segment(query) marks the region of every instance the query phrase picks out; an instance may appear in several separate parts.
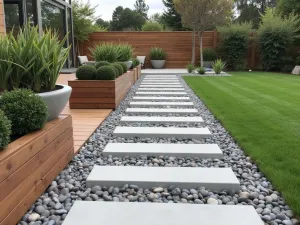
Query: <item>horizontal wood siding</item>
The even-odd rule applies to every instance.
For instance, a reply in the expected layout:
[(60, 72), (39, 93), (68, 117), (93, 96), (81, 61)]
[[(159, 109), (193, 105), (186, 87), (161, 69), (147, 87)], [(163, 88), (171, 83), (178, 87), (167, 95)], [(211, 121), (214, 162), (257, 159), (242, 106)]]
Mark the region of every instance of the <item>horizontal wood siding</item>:
[(9, 225), (16, 224), (26, 212), (28, 209), (69, 162), (74, 157), (74, 147), (72, 121), (72, 117), (68, 115), (62, 115), (57, 119), (46, 124), (45, 128), (40, 131), (35, 132), (20, 138), (13, 142), (4, 150), (0, 152), (0, 225)]

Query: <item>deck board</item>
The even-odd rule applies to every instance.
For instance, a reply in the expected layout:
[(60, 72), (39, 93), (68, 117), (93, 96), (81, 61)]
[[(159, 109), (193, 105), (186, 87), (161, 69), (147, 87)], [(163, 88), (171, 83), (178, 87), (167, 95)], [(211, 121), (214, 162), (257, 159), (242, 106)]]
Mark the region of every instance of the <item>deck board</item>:
[[(72, 115), (73, 123), (74, 145), (74, 153), (76, 154), (78, 153), (80, 149), (89, 138), (104, 120), (108, 117), (112, 110), (110, 109), (70, 109), (69, 107), (69, 103), (68, 103), (62, 113), (63, 114), (67, 114)], [(67, 81), (75, 78), (75, 74), (61, 74), (58, 79), (57, 84), (63, 84), (67, 85)]]

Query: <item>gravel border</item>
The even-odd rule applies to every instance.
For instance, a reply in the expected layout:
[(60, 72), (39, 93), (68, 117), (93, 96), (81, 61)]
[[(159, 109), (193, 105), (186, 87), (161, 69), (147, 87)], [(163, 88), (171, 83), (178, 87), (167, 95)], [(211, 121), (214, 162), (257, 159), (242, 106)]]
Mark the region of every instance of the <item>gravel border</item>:
[[(250, 158), (246, 156), (230, 135), (197, 96), (193, 92), (180, 77), (180, 80), (194, 104), (199, 113), (193, 116), (201, 116), (205, 120), (205, 125), (193, 124), (188, 125), (184, 124), (175, 125), (171, 124), (163, 125), (168, 127), (172, 126), (181, 127), (198, 127), (207, 126), (214, 135), (210, 139), (198, 140), (150, 138), (133, 138), (127, 139), (114, 137), (112, 133), (119, 122), (140, 83), (144, 76), (144, 74), (131, 89), (118, 108), (111, 113), (91, 137), (85, 145), (69, 164), (56, 178), (48, 188), (31, 207), (18, 224), (23, 225), (61, 225), (75, 200), (94, 201), (127, 201), (150, 202), (171, 202), (180, 203), (203, 204), (253, 205), (258, 213), (265, 222), (272, 225), (281, 224), (287, 225), (298, 224), (298, 220), (294, 218), (294, 214), (286, 204), (283, 199)], [(172, 186), (167, 189), (159, 187), (154, 187), (150, 189), (142, 189), (135, 185), (125, 185), (121, 187), (100, 187), (86, 188), (85, 182), (94, 165), (157, 166), (190, 167), (231, 167), (235, 173), (241, 184), (241, 190), (236, 193), (230, 191), (212, 192), (202, 187), (195, 187), (195, 189), (180, 189)], [(174, 157), (153, 157), (141, 156), (136, 158), (126, 157), (121, 158), (115, 157), (103, 157), (101, 153), (106, 145), (111, 142), (142, 143), (184, 143), (188, 144), (199, 143), (217, 143), (224, 153), (224, 160), (214, 159), (184, 158)], [(142, 126), (150, 126), (148, 123)], [(150, 125), (153, 126), (162, 126), (162, 125)], [(141, 124), (129, 125), (136, 126)]]

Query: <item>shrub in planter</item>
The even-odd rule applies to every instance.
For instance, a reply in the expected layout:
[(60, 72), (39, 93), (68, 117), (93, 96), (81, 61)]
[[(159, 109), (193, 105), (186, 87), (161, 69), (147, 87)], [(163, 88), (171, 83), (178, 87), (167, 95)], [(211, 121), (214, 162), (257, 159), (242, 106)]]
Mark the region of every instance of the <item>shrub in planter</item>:
[(188, 72), (188, 73), (192, 73), (195, 69), (195, 66), (192, 64), (188, 64), (186, 68), (187, 68)]
[(127, 44), (120, 44), (117, 46), (118, 56), (117, 61), (120, 62), (126, 63), (127, 69), (123, 71), (126, 71), (131, 68), (132, 64), (131, 58), (132, 58), (134, 50), (132, 46)]
[(222, 59), (218, 59), (212, 64), (213, 68), (213, 69), (216, 74), (220, 74), (226, 67), (226, 63), (221, 60)]
[(12, 126), (12, 134), (18, 136), (24, 135), (36, 130), (38, 130), (42, 128), (46, 122), (48, 117), (48, 113), (47, 106), (42, 98), (31, 91), (26, 89), (18, 89), (8, 92), (6, 91), (1, 94), (0, 99), (0, 109), (4, 111), (5, 114), (11, 122)]
[(203, 66), (206, 67), (210, 68), (212, 67), (212, 63), (216, 58), (216, 53), (214, 49), (208, 48), (204, 48), (203, 51)]
[(142, 27), (142, 31), (162, 31), (164, 30), (163, 25), (159, 24), (161, 23), (156, 22), (148, 21), (150, 22), (146, 22)]
[(97, 69), (103, 66), (107, 66), (111, 64), (110, 63), (106, 61), (99, 61), (101, 62), (96, 62), (95, 66), (96, 68)]
[(123, 70), (123, 73), (125, 73), (129, 70), (128, 69), (126, 64), (122, 62), (118, 62), (118, 64), (122, 66)]
[(201, 67), (196, 71), (200, 74), (203, 75), (204, 75), (206, 71), (205, 72), (205, 68)]
[(11, 123), (9, 119), (7, 118), (2, 110), (0, 110), (0, 150), (4, 148), (8, 145), (10, 141), (11, 129)]
[(265, 70), (279, 70), (283, 67), (284, 63), (284, 58), (290, 45), (292, 44), (300, 30), (299, 23), (300, 25), (300, 20), (297, 16), (293, 14), (283, 17), (274, 13), (271, 9), (267, 9), (265, 14), (262, 17), (262, 21), (260, 26), (257, 32), (258, 38), (259, 48), (263, 66)]
[(110, 65), (116, 68), (118, 72), (117, 77), (122, 75), (124, 72), (124, 68), (118, 63), (114, 63)]
[(165, 60), (167, 55), (165, 51), (161, 48), (153, 47), (155, 48), (151, 48), (150, 52), (150, 56), (152, 67), (156, 69), (160, 69), (164, 67), (165, 63)]
[(112, 69), (113, 67), (113, 70), (115, 71), (116, 79), (119, 75), (119, 71), (115, 66), (111, 65), (109, 65)]
[(76, 76), (78, 80), (94, 80), (96, 76), (96, 68), (93, 66), (88, 65), (84, 65), (80, 67), (79, 67), (76, 72)]
[(90, 48), (90, 50), (94, 58), (97, 62), (104, 61), (108, 61), (106, 62), (112, 63), (116, 62), (119, 56), (118, 49), (115, 44), (109, 43), (104, 43), (100, 45), (96, 45), (94, 48)]
[(116, 73), (113, 67), (111, 66), (101, 66), (103, 67), (98, 68), (96, 74), (96, 80), (114, 80), (116, 77)]
[(222, 56), (226, 61), (228, 66), (233, 70), (241, 70), (241, 66), (245, 64), (245, 59), (248, 48), (249, 38), (249, 32), (252, 28), (252, 24), (250, 23), (241, 23), (239, 24), (231, 24), (227, 26), (219, 27), (218, 28), (218, 32), (220, 33), (221, 41), (221, 46)]

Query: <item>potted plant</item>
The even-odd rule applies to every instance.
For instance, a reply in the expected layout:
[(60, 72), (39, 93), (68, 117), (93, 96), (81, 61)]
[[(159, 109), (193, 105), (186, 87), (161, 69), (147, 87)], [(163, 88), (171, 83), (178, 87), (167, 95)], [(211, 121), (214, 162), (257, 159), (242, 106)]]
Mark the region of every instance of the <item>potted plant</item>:
[(127, 70), (129, 70), (132, 65), (133, 61), (131, 59), (133, 55), (133, 52), (134, 50), (132, 46), (127, 44), (120, 44), (117, 46), (118, 56), (117, 61), (125, 63), (127, 67)]
[(164, 66), (166, 61), (166, 57), (167, 55), (163, 49), (161, 48), (153, 47), (155, 48), (151, 48), (150, 52), (150, 56), (152, 67), (155, 69), (162, 69)]
[(64, 108), (68, 101), (72, 90), (69, 86), (56, 84), (60, 71), (67, 60), (70, 48), (65, 48), (64, 45), (67, 36), (60, 42), (58, 33), (51, 30), (46, 30), (41, 38), (37, 28), (28, 25), (21, 29), (20, 29), (16, 38), (12, 34), (13, 32), (0, 39), (0, 66), (1, 70), (0, 79), (0, 90), (5, 91), (5, 90), (10, 91), (15, 89), (24, 88), (29, 89), (43, 98), (47, 105), (49, 118), (48, 116), (49, 121), (57, 118)]
[(212, 64), (216, 58), (216, 54), (214, 49), (209, 48), (205, 48), (204, 50), (203, 48), (203, 67), (208, 68), (212, 68)]
[(91, 52), (96, 62), (97, 62), (105, 61), (111, 63), (117, 62), (118, 58), (118, 50), (116, 46), (112, 43), (102, 43), (102, 44), (94, 46), (94, 47), (89, 49)]

